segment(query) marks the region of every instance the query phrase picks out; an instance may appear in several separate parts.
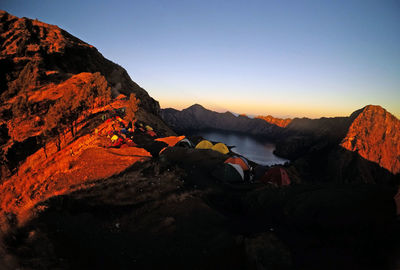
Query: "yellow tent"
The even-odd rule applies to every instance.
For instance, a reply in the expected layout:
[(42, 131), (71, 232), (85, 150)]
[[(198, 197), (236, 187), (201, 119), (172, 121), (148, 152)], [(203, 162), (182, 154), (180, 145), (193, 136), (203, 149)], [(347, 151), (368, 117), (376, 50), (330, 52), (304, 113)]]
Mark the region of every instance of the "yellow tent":
[(213, 145), (211, 149), (215, 151), (217, 151), (223, 154), (227, 154), (229, 153), (229, 149), (228, 148), (225, 144), (221, 143), (218, 143), (214, 145), (214, 147)]
[(207, 140), (203, 140), (197, 144), (195, 148), (198, 149), (211, 149), (213, 146), (213, 144)]
[(117, 139), (118, 141), (118, 136), (117, 135), (113, 135), (111, 139), (112, 142), (116, 141)]
[(150, 126), (148, 125), (145, 126), (146, 130), (151, 131), (154, 129)]

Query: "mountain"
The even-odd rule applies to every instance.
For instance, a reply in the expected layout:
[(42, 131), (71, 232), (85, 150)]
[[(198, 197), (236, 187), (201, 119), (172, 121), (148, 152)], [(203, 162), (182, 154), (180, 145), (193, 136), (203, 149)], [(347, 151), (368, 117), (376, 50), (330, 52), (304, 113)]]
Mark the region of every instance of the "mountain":
[(400, 121), (394, 116), (381, 107), (376, 105), (369, 105), (354, 112), (348, 117), (344, 117), (313, 119), (294, 119), (285, 129), (282, 134), (283, 139), (278, 141), (276, 152), (281, 155), (293, 160), (313, 151), (324, 147), (329, 144), (331, 145), (340, 146), (345, 149), (356, 153), (366, 160), (373, 162), (379, 165), (394, 174), (398, 174), (400, 169), (399, 164), (400, 151), (399, 147), (400, 143)]
[(0, 11), (0, 94), (0, 180), (0, 228), (8, 227), (5, 214), (15, 215), (16, 220), (21, 221), (29, 218), (29, 209), (37, 203), (57, 194), (68, 192), (81, 183), (106, 178), (122, 172), (134, 164), (148, 159), (151, 153), (142, 147), (133, 147), (126, 149), (107, 149), (111, 139), (100, 135), (103, 129), (116, 129), (105, 123), (104, 119), (119, 116), (124, 117), (125, 109), (132, 105), (129, 99), (130, 94), (136, 94), (136, 119), (154, 128), (159, 136), (174, 135), (173, 131), (159, 118), (159, 103), (132, 80), (123, 68), (103, 57), (96, 48), (82, 41), (56, 26), (25, 18), (18, 18), (4, 11)]
[(140, 110), (139, 115), (156, 125), (160, 125), (165, 130), (170, 130), (158, 117), (160, 108), (158, 102), (149, 96), (147, 92), (131, 80), (125, 69), (103, 57), (96, 48), (82, 41), (56, 26), (25, 18), (19, 18), (0, 10), (0, 67), (2, 71), (0, 75), (0, 135), (0, 176), (5, 177), (17, 168), (20, 163), (44, 145), (39, 142), (43, 134), (42, 129), (44, 125), (36, 125), (43, 121), (50, 106), (64, 96), (73, 92), (77, 94), (82, 93), (88, 87), (100, 88), (104, 78), (114, 98), (123, 93), (128, 97), (133, 92), (140, 100)]
[(275, 152), (279, 155), (292, 160), (291, 166), (298, 174), (302, 181), (346, 183), (353, 182), (376, 183), (383, 183), (395, 186), (400, 182), (400, 175), (398, 171), (399, 120), (379, 106), (369, 105), (354, 112), (348, 117), (344, 117), (313, 119), (295, 119), (283, 130), (281, 139), (276, 142), (276, 148)]
[(353, 120), (344, 139), (342, 141), (340, 145), (344, 148), (351, 151), (356, 152), (361, 156), (366, 159), (374, 162), (385, 168), (395, 174), (400, 173), (400, 120), (388, 112), (383, 107), (370, 105), (363, 108), (361, 113)]
[(0, 66), (3, 71), (0, 75), (0, 90), (3, 100), (16, 95), (22, 89), (26, 90), (35, 89), (45, 84), (61, 82), (75, 74), (86, 72), (94, 73), (98, 72), (105, 77), (116, 97), (121, 92), (127, 96), (131, 93), (135, 93), (142, 103), (143, 108), (154, 114), (159, 114), (159, 103), (151, 98), (145, 90), (132, 81), (125, 69), (102, 56), (95, 47), (80, 40), (57, 26), (26, 18), (19, 18), (0, 10), (0, 45)]
[(198, 104), (196, 104), (180, 111), (171, 108), (163, 109), (161, 111), (161, 116), (166, 123), (177, 132), (183, 132), (191, 130), (214, 129), (229, 131), (240, 132), (253, 135), (274, 138), (280, 131), (282, 127), (272, 124), (260, 119), (252, 119), (242, 115), (236, 116), (230, 112), (220, 113), (209, 110)]
[(322, 148), (323, 145), (339, 145), (341, 141), (347, 133), (349, 127), (359, 111), (355, 111), (350, 117), (337, 117), (327, 118), (323, 117), (319, 119), (297, 118), (293, 119), (282, 131), (280, 138), (277, 140), (276, 149), (276, 153), (292, 160), (299, 158), (315, 148)]

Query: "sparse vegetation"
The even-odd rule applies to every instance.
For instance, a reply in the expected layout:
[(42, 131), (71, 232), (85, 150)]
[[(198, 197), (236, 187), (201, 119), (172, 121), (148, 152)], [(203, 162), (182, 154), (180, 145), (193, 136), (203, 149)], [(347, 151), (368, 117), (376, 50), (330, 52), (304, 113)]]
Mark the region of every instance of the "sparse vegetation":
[(63, 98), (59, 99), (54, 105), (50, 107), (45, 118), (44, 133), (47, 138), (57, 137), (56, 143), (58, 151), (61, 150), (61, 137), (66, 129), (69, 129), (73, 137), (76, 135), (76, 126), (78, 119), (85, 111), (94, 107), (98, 103), (104, 105), (111, 101), (111, 89), (108, 87), (107, 82), (103, 76), (99, 73), (95, 73), (88, 83), (81, 85), (78, 90), (74, 87), (71, 87), (65, 91)]
[(27, 113), (29, 113), (30, 108), (27, 95), (23, 96), (18, 96), (15, 103), (13, 104), (12, 109), (13, 118), (20, 118), (26, 116)]
[(127, 108), (126, 109), (126, 113), (125, 120), (129, 121), (127, 122), (131, 122), (134, 124), (135, 120), (136, 121), (135, 117), (139, 107), (140, 101), (136, 96), (135, 94), (131, 94), (129, 99)]
[[(3, 93), (2, 95), (3, 99), (8, 98), (14, 96), (20, 92), (37, 86), (39, 74), (38, 64), (35, 62), (28, 62), (24, 67), (17, 78), (9, 83), (8, 84), (8, 90)], [(9, 80), (11, 79), (10, 77)]]

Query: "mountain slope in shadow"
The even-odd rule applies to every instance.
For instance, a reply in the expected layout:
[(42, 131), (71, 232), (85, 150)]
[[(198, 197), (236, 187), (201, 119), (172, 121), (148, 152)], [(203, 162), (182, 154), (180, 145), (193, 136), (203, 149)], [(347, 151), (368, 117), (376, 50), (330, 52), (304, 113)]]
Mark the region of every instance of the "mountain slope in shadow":
[(180, 111), (170, 108), (161, 110), (161, 116), (166, 123), (177, 132), (183, 132), (210, 129), (215, 129), (242, 133), (266, 137), (271, 139), (276, 137), (280, 132), (282, 128), (276, 125), (267, 122), (261, 119), (252, 119), (246, 116), (236, 116), (230, 112), (220, 113), (209, 110), (198, 104), (196, 104)]

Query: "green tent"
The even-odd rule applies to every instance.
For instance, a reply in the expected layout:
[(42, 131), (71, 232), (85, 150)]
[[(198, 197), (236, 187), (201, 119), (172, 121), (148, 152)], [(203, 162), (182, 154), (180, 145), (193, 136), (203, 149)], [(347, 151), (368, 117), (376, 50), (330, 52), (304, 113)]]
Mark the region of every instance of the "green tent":
[(212, 171), (212, 175), (217, 179), (223, 182), (243, 182), (244, 180), (244, 176), (243, 169), (238, 164), (224, 163), (222, 164)]

